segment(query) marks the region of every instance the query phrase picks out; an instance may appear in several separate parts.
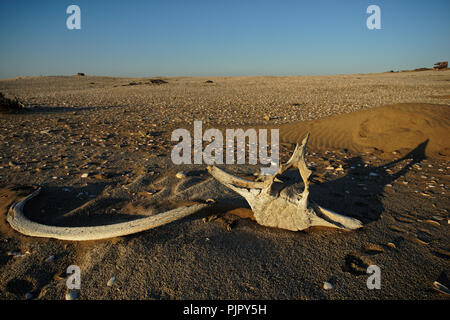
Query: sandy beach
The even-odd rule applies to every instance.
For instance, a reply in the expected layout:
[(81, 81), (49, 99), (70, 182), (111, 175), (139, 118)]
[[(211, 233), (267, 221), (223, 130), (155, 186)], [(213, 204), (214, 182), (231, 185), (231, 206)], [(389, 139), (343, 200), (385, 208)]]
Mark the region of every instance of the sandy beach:
[[(449, 295), (432, 288), (435, 281), (450, 288), (449, 176), (450, 160), (450, 73), (449, 69), (441, 71), (402, 72), (324, 76), (254, 77), (170, 77), (124, 78), (89, 76), (40, 76), (0, 80), (0, 92), (11, 99), (17, 97), (26, 108), (21, 113), (0, 113), (0, 299), (65, 299), (67, 267), (75, 264), (81, 268), (79, 299), (407, 299), (448, 299)], [(280, 159), (287, 162), (295, 144), (310, 132), (306, 161), (312, 172), (311, 197), (325, 207), (361, 221), (364, 227), (353, 232), (319, 227), (296, 232), (261, 226), (252, 219), (248, 202), (209, 176), (206, 165), (173, 165), (170, 152), (177, 142), (171, 141), (171, 133), (178, 128), (192, 129), (195, 120), (210, 128), (279, 128), (281, 141)], [(148, 216), (194, 201), (214, 200), (214, 205), (185, 218), (158, 228), (131, 235), (98, 241), (79, 242), (30, 237), (14, 231), (5, 219), (12, 204), (41, 187), (42, 194), (24, 207), (29, 219), (48, 225), (79, 226), (106, 224), (136, 216)], [(366, 285), (368, 265), (378, 265), (381, 270), (381, 290), (369, 290)], [(259, 165), (221, 165), (228, 171), (247, 177), (253, 176)], [(87, 203), (87, 209), (67, 213)], [(324, 290), (324, 282), (330, 283), (333, 289)], [(293, 176), (292, 170), (285, 173), (286, 180)]]

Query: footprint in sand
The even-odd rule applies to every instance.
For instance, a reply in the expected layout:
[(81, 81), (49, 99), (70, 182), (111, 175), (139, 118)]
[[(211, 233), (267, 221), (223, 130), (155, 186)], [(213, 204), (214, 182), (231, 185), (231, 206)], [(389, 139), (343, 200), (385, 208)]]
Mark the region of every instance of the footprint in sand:
[(354, 275), (366, 275), (367, 273), (367, 268), (371, 265), (373, 264), (370, 260), (363, 256), (360, 256), (352, 254), (349, 254), (345, 256), (345, 261), (344, 265), (342, 269), (344, 272), (348, 272)]
[(344, 272), (348, 272), (354, 275), (367, 275), (367, 269), (369, 266), (375, 264), (366, 256), (374, 256), (382, 253), (385, 251), (384, 248), (379, 245), (371, 243), (367, 243), (369, 244), (364, 245), (359, 254), (358, 253), (354, 254), (346, 254), (345, 259), (344, 265), (342, 269)]

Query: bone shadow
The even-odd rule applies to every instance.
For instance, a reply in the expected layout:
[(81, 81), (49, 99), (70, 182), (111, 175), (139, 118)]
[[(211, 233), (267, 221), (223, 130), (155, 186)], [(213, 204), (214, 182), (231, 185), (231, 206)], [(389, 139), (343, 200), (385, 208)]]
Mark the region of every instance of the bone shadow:
[[(426, 158), (425, 150), (429, 140), (427, 139), (407, 154), (401, 158), (379, 166), (365, 165), (361, 157), (353, 157), (345, 161), (350, 168), (346, 175), (337, 179), (320, 183), (314, 183), (310, 184), (310, 198), (318, 202), (321, 206), (347, 216), (351, 216), (360, 220), (365, 224), (378, 220), (384, 210), (382, 201), (384, 190), (387, 184), (391, 184), (400, 177), (404, 175), (413, 165), (419, 163)], [(396, 172), (390, 174), (386, 172), (386, 169), (391, 169), (397, 164), (408, 159), (410, 161)]]

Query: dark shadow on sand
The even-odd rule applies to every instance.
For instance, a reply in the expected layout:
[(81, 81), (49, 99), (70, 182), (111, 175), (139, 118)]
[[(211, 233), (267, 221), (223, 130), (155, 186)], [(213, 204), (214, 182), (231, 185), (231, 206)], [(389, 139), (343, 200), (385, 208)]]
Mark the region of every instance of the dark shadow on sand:
[[(387, 184), (391, 184), (400, 177), (404, 175), (413, 165), (419, 163), (426, 158), (425, 154), (425, 150), (429, 140), (427, 139), (410, 152), (401, 158), (379, 166), (365, 165), (361, 157), (354, 157), (347, 160), (347, 164), (350, 168), (346, 175), (335, 180), (311, 184), (310, 189), (310, 197), (319, 204), (324, 207), (332, 210), (341, 214), (354, 217), (360, 220), (365, 224), (378, 220), (384, 209), (382, 201), (384, 190)], [(391, 169), (399, 163), (404, 161), (409, 161), (398, 171), (390, 174), (385, 171)]]
[(28, 106), (20, 113), (21, 115), (30, 114), (43, 114), (64, 113), (77, 112), (92, 111), (96, 111), (113, 109), (118, 108), (124, 108), (121, 106), (101, 106), (79, 107), (62, 107), (35, 105), (37, 106)]

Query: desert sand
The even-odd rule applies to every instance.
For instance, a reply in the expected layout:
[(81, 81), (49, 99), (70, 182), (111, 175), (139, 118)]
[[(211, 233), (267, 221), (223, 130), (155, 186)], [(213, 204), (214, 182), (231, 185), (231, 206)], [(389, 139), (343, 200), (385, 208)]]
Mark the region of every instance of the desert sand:
[[(16, 114), (0, 113), (0, 299), (65, 299), (67, 271), (68, 265), (78, 265), (82, 271), (79, 299), (447, 299), (449, 295), (432, 289), (435, 280), (449, 287), (450, 255), (448, 200), (450, 133), (449, 70), (340, 76), (163, 78), (167, 83), (152, 83), (149, 78), (141, 79), (82, 76), (28, 77), (0, 80), (0, 93), (20, 99), (26, 110)], [(307, 163), (312, 172), (311, 198), (327, 208), (363, 221), (363, 228), (350, 232), (324, 228), (312, 228), (299, 232), (263, 227), (251, 219), (251, 212), (245, 200), (220, 184), (209, 175), (205, 165), (174, 165), (169, 157), (175, 142), (170, 142), (170, 133), (177, 128), (192, 128), (193, 120), (201, 120), (210, 128), (280, 128), (281, 160), (287, 161), (294, 144), (310, 131)], [(150, 215), (191, 202), (214, 199), (214, 205), (179, 221), (137, 234), (100, 241), (74, 242), (24, 236), (11, 229), (6, 220), (6, 213), (11, 204), (29, 194), (39, 186), (43, 193), (24, 208), (31, 220), (51, 225), (76, 226), (106, 224), (132, 217)], [(366, 269), (371, 264), (381, 268), (381, 290), (368, 290)], [(222, 167), (241, 176), (252, 177), (259, 167), (247, 165)], [(288, 180), (298, 174), (294, 170), (284, 173)], [(333, 288), (325, 291), (324, 282), (332, 283)], [(180, 170), (186, 173), (181, 179), (175, 176)], [(83, 205), (84, 209), (66, 214)]]

